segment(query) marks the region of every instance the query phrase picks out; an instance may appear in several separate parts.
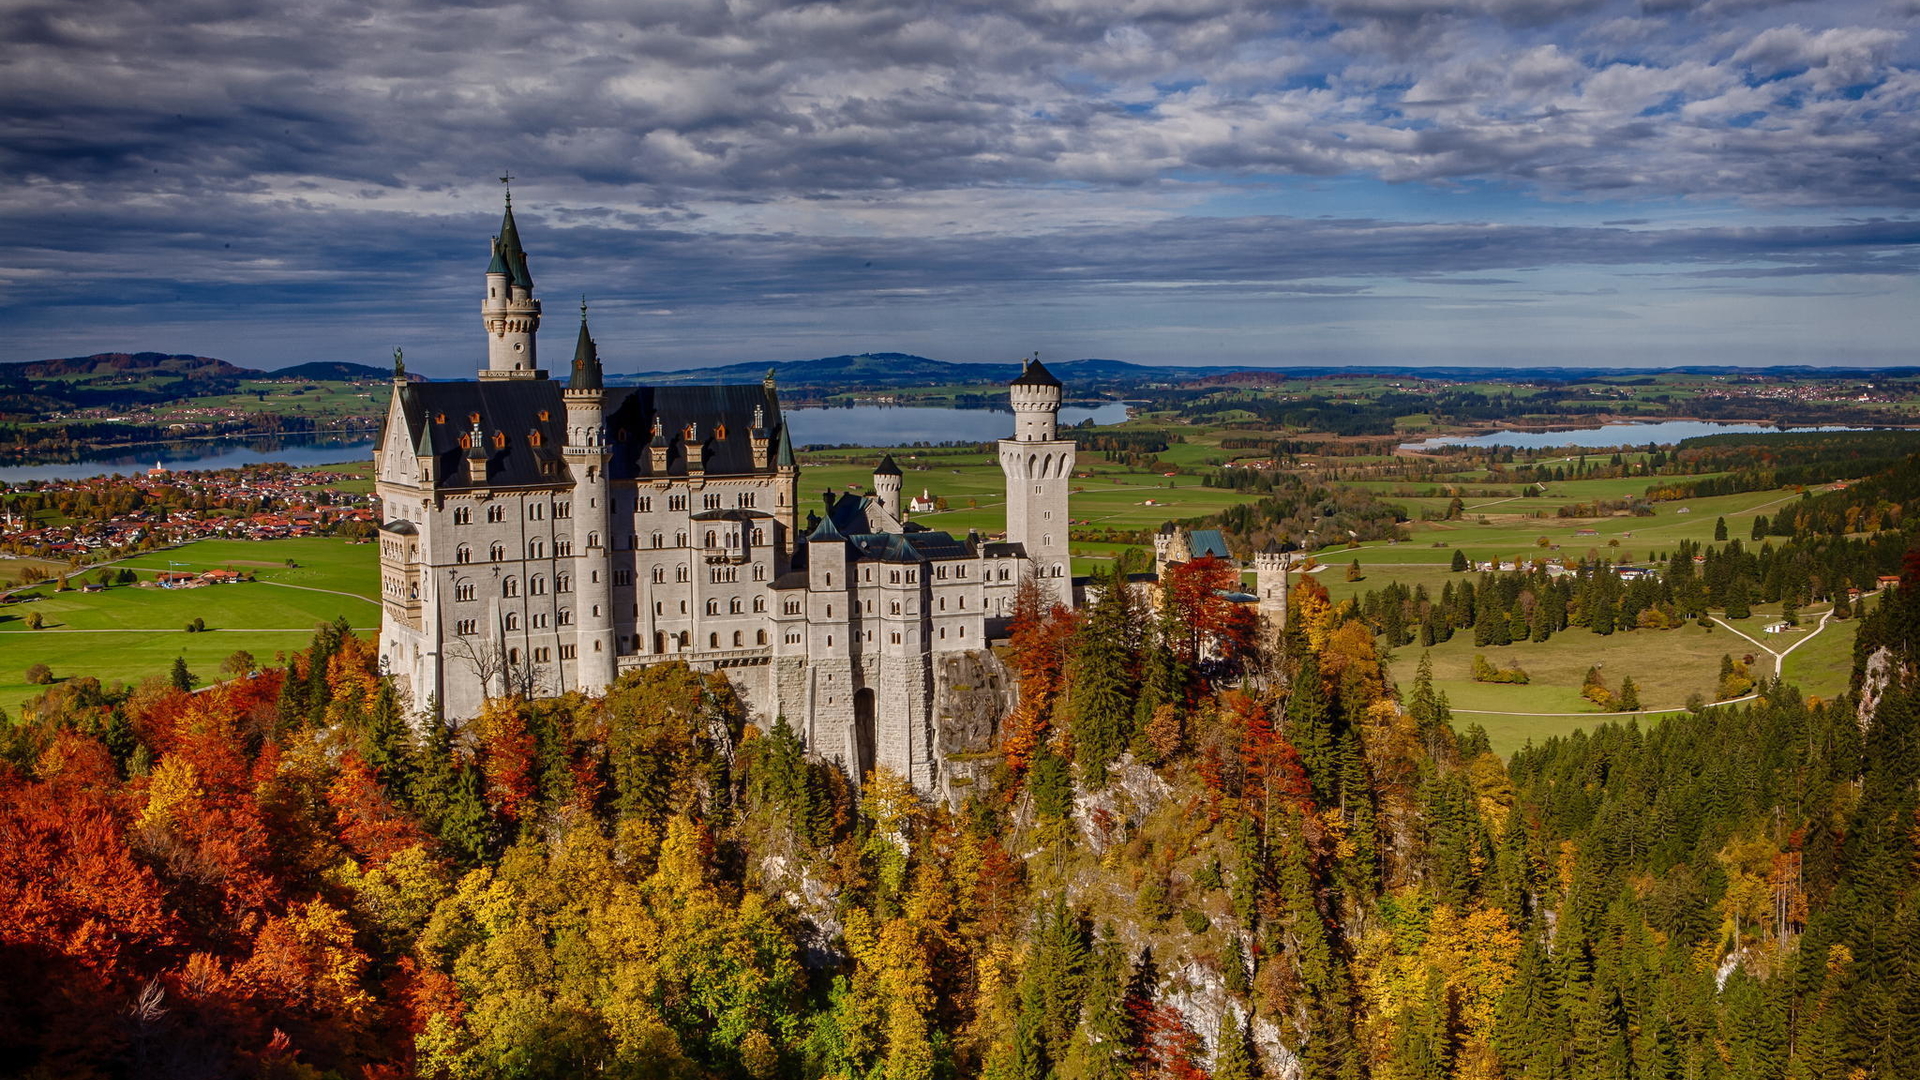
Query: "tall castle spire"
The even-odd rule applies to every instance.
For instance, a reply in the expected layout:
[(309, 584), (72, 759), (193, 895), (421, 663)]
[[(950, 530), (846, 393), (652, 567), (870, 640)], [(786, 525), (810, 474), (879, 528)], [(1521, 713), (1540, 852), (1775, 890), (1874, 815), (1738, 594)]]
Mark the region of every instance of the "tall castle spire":
[(598, 391), (603, 389), (603, 368), (597, 353), (597, 345), (590, 334), (587, 318), (587, 303), (583, 296), (581, 303), (581, 320), (568, 388), (575, 391), (584, 390)]
[[(541, 316), (541, 303), (532, 297), (533, 284), (514, 216), (509, 189), (499, 234), (491, 240), (491, 261), (486, 272), (487, 291), (481, 308), (489, 342), (487, 367), (479, 372), (481, 378), (545, 378), (537, 363), (536, 336)], [(510, 175), (502, 177), (503, 183), (510, 179)]]

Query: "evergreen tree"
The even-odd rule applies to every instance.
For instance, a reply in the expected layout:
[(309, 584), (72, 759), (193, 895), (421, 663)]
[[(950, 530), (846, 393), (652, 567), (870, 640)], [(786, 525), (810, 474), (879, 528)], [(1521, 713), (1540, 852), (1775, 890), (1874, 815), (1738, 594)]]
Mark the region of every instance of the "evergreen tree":
[(1128, 646), (1138, 632), (1127, 579), (1116, 569), (1087, 615), (1086, 622), (1077, 635), (1077, 649), (1073, 665), (1072, 715), (1071, 726), (1075, 755), (1083, 779), (1091, 788), (1105, 786), (1108, 766), (1125, 751), (1133, 735), (1138, 658)]
[(1463, 550), (1457, 548), (1453, 553), (1450, 568), (1454, 572), (1463, 572), (1469, 570), (1469, 562)]
[(404, 716), (391, 678), (381, 678), (367, 723), (363, 741), (364, 758), (376, 771), (384, 788), (395, 801), (404, 805), (409, 801), (413, 772), (414, 749), (411, 728)]
[(1237, 1018), (1234, 1009), (1230, 1007), (1222, 1010), (1220, 1025), (1215, 1040), (1213, 1066), (1210, 1075), (1213, 1080), (1256, 1080), (1260, 1073), (1252, 1045), (1250, 1022), (1243, 1018)]
[(198, 680), (189, 670), (184, 655), (177, 655), (173, 661), (169, 677), (169, 684), (177, 690), (190, 691)]
[(1725, 542), (1728, 538), (1728, 530), (1725, 518), (1722, 516), (1717, 519), (1713, 535), (1713, 539), (1717, 542)]
[(1641, 704), (1638, 696), (1637, 687), (1631, 676), (1623, 678), (1618, 697), (1618, 706), (1621, 711), (1635, 712), (1640, 710)]

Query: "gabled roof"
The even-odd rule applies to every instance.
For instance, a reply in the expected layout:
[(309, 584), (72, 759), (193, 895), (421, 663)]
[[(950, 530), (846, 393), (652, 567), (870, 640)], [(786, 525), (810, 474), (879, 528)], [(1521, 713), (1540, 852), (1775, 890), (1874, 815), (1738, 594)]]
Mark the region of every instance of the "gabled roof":
[[(751, 475), (765, 472), (754, 456), (751, 433), (756, 406), (766, 427), (782, 426), (777, 395), (760, 385), (611, 388), (605, 391), (606, 421), (614, 452), (609, 473), (616, 478), (654, 477), (650, 448), (657, 446), (668, 450), (666, 476), (686, 476), (688, 459), (696, 454), (707, 475)], [(694, 435), (691, 445), (686, 437), (690, 429)]]
[(1189, 539), (1189, 556), (1196, 559), (1209, 556), (1225, 559), (1230, 557), (1228, 547), (1220, 530), (1205, 529), (1207, 530), (1191, 530), (1188, 535)]
[[(436, 460), (436, 485), (443, 488), (476, 487), (460, 464), (472, 454), (476, 465), (483, 462), (486, 486), (550, 485), (570, 482), (566, 470), (559, 465), (566, 432), (560, 384), (546, 380), (410, 383), (396, 387), (404, 419), (411, 433), (416, 455)], [(460, 441), (475, 428), (474, 414), (484, 437), (472, 448), (461, 448)], [(505, 436), (504, 447), (494, 447), (492, 437), (495, 432)], [(539, 445), (534, 445), (533, 434), (538, 433)]]

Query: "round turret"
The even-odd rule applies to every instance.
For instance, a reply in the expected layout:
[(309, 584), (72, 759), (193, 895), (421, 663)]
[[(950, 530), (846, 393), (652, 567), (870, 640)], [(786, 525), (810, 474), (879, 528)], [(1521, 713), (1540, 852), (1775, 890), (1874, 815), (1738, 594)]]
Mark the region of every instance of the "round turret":
[(902, 473), (889, 453), (876, 468), (873, 479), (877, 499), (882, 507), (897, 518), (901, 516), (903, 505), (901, 501), (902, 481)]
[(1057, 438), (1058, 414), (1062, 399), (1062, 384), (1035, 358), (1023, 361), (1023, 372), (1009, 384), (1011, 404), (1016, 416), (1015, 439), (1021, 441), (1051, 441)]

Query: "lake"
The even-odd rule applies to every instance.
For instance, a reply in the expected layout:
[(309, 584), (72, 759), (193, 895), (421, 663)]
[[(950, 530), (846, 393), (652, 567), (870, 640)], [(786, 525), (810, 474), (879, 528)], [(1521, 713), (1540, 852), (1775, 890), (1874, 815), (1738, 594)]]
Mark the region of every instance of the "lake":
[(1492, 447), (1497, 446), (1524, 449), (1557, 448), (1591, 449), (1622, 446), (1671, 445), (1688, 438), (1720, 434), (1754, 434), (1787, 431), (1839, 431), (1864, 429), (1838, 426), (1792, 427), (1745, 423), (1723, 423), (1678, 420), (1672, 421), (1611, 424), (1596, 428), (1546, 432), (1498, 431), (1478, 436), (1444, 436), (1402, 445), (1401, 449), (1420, 450), (1448, 446)]
[[(80, 461), (0, 466), (0, 483), (78, 479), (111, 474), (142, 475), (158, 461), (172, 471), (225, 469), (271, 461), (309, 467), (367, 459), (373, 445), (372, 431), (288, 436), (187, 440), (89, 452)], [(884, 447), (917, 443), (986, 442), (1011, 434), (1013, 425), (1011, 409), (959, 409), (918, 406), (857, 405), (846, 407), (784, 409), (796, 447), (811, 444), (839, 444)], [(1070, 426), (1091, 418), (1096, 424), (1116, 424), (1126, 420), (1126, 405), (1114, 402), (1091, 407), (1071, 406), (1061, 408), (1061, 425)]]

